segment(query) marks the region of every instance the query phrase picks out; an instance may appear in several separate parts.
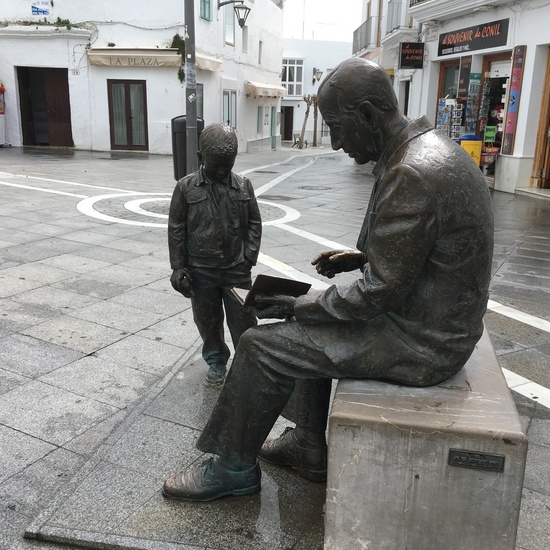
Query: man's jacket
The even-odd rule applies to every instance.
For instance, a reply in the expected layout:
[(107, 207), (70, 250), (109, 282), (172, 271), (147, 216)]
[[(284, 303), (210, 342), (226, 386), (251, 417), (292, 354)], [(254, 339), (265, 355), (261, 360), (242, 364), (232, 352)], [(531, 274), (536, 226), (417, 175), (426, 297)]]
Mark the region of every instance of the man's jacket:
[[(357, 245), (369, 257), (361, 278), (347, 286), (330, 286), (325, 292), (299, 297), (295, 309), (296, 320), (304, 325), (311, 339), (324, 348), (328, 356), (343, 368), (346, 362), (381, 364), (381, 376), (418, 385), (434, 384), (451, 376), (465, 364), (482, 333), (491, 272), (493, 243), (493, 218), (489, 191), (479, 168), (464, 150), (434, 130), (423, 116), (412, 122), (386, 147), (374, 169), (375, 183)], [(409, 380), (401, 373), (417, 373), (417, 377)]]

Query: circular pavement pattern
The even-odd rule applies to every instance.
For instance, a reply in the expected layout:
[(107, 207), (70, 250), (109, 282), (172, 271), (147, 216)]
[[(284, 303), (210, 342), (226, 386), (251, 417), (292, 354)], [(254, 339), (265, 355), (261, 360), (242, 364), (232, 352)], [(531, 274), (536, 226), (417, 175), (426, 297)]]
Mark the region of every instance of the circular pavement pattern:
[[(77, 204), (77, 209), (85, 215), (98, 219), (115, 223), (148, 227), (166, 228), (171, 197), (172, 193), (138, 193), (128, 192), (95, 196), (84, 199)], [(282, 205), (269, 201), (258, 199), (263, 223), (269, 225), (289, 222), (297, 219), (301, 216), (298, 211), (286, 205)]]

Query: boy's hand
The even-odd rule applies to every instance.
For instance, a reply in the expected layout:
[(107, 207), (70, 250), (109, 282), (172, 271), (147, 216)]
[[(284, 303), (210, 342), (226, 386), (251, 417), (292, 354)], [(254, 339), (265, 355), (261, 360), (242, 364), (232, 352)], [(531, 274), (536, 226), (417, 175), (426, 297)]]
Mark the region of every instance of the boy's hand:
[(170, 280), (172, 287), (177, 291), (181, 293), (184, 297), (189, 298), (193, 297), (195, 294), (192, 285), (192, 277), (186, 269), (181, 268), (173, 270)]

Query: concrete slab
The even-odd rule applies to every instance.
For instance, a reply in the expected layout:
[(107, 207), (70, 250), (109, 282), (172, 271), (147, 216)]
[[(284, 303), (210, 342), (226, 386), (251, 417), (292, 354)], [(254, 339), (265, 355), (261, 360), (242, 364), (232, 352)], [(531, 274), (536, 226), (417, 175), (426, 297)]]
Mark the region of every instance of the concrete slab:
[(38, 324), (30, 328), (21, 330), (21, 333), (32, 337), (72, 349), (87, 354), (92, 353), (125, 337), (129, 334), (124, 331), (111, 328), (98, 324), (66, 315)]
[[(13, 429), (36, 438), (40, 438), (40, 443), (48, 443), (52, 445), (63, 445), (102, 420), (117, 412), (119, 407), (104, 404), (56, 387), (37, 381), (32, 381), (25, 385), (18, 387), (3, 395), (0, 404), (0, 423)], [(8, 451), (10, 447), (2, 447)]]
[(0, 362), (4, 369), (32, 378), (36, 378), (60, 367), (76, 361), (84, 355), (80, 352), (20, 334), (15, 334), (8, 337), (0, 338)]
[(18, 472), (25, 466), (42, 458), (55, 450), (55, 446), (51, 444), (8, 427), (0, 424), (0, 484)]
[(86, 356), (68, 365), (58, 368), (54, 371), (40, 377), (40, 381), (92, 400), (119, 408), (127, 407), (138, 400), (158, 380), (156, 376), (122, 365), (92, 356)]

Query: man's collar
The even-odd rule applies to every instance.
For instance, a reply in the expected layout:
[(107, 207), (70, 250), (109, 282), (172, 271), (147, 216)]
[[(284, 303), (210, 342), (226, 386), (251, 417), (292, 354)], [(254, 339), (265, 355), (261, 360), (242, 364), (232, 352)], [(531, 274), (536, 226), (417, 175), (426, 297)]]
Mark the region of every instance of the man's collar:
[(425, 116), (422, 116), (410, 122), (392, 139), (390, 141), (382, 153), (373, 170), (373, 175), (377, 178), (382, 175), (382, 171), (386, 169), (388, 163), (393, 155), (404, 145), (418, 136), (433, 130), (433, 127)]

